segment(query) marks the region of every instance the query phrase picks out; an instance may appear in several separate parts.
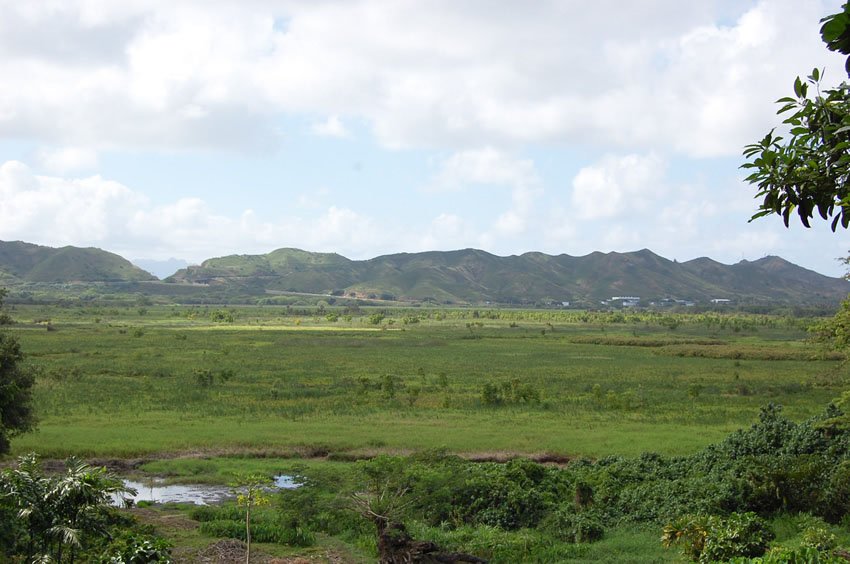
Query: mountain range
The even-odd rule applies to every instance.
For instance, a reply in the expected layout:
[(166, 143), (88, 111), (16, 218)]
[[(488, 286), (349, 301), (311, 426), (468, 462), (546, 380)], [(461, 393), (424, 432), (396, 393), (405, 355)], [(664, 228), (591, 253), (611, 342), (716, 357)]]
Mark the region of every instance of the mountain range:
[(642, 301), (672, 299), (705, 302), (715, 298), (750, 303), (837, 303), (850, 293), (850, 281), (821, 275), (774, 256), (726, 265), (704, 257), (685, 262), (670, 261), (646, 249), (627, 253), (593, 253), (580, 257), (532, 252), (504, 257), (473, 249), (392, 254), (365, 260), (351, 260), (336, 253), (315, 253), (285, 247), (263, 255), (232, 255), (205, 260), (202, 264), (181, 269), (162, 281), (116, 254), (93, 248), (62, 247), (58, 249), (19, 242), (0, 242), (0, 285), (91, 283), (105, 284), (134, 283), (133, 291), (168, 294), (215, 291), (220, 295), (260, 296), (287, 293), (301, 293), (388, 300), (466, 304), (493, 303), (522, 304), (546, 302), (592, 304), (618, 296), (640, 297)]
[(595, 302), (617, 296), (636, 296), (645, 300), (670, 298), (703, 301), (714, 299), (798, 303), (837, 302), (850, 292), (850, 281), (821, 275), (774, 256), (727, 266), (706, 257), (680, 263), (663, 258), (648, 250), (626, 253), (593, 253), (580, 257), (531, 252), (516, 256), (501, 257), (476, 249), (393, 254), (360, 261), (351, 260), (337, 254), (312, 253), (296, 249), (279, 249), (264, 255), (234, 255), (206, 260), (200, 265), (179, 270), (165, 281), (181, 284), (223, 285), (270, 292), (330, 293), (349, 296), (451, 303), (524, 303), (546, 301)]

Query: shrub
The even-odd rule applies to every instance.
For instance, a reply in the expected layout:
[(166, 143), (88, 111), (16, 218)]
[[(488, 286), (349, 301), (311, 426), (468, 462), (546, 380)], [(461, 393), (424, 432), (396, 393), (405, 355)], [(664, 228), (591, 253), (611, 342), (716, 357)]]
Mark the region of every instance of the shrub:
[(168, 563), (172, 562), (170, 551), (171, 545), (162, 538), (139, 534), (126, 533), (111, 542), (100, 558), (101, 564), (147, 564), (153, 562), (159, 562)]
[(210, 313), (210, 321), (218, 323), (234, 323), (234, 316), (232, 312), (226, 310), (218, 309)]
[(604, 532), (601, 518), (593, 512), (583, 512), (575, 513), (569, 510), (560, 509), (546, 517), (542, 527), (555, 537), (566, 542), (579, 543), (593, 542), (602, 539)]
[(753, 512), (733, 513), (725, 518), (717, 516), (685, 516), (664, 527), (662, 538), (663, 546), (681, 545), (685, 556), (702, 563), (711, 562), (723, 562), (739, 556), (753, 557), (760, 556), (766, 551), (768, 544), (774, 537), (766, 522)]
[(768, 551), (763, 557), (751, 558), (738, 557), (730, 560), (730, 564), (846, 564), (847, 560), (841, 557), (824, 552), (820, 552), (813, 548), (803, 548), (793, 549), (786, 547), (776, 547)]
[(803, 530), (801, 546), (815, 549), (819, 551), (826, 551), (835, 548), (837, 541), (836, 536), (824, 526), (812, 525)]
[(766, 522), (753, 512), (745, 513), (732, 513), (727, 518), (713, 517), (709, 519), (709, 529), (704, 548), (700, 558), (700, 562), (706, 562), (725, 561), (737, 556), (755, 557), (763, 555), (774, 536)]

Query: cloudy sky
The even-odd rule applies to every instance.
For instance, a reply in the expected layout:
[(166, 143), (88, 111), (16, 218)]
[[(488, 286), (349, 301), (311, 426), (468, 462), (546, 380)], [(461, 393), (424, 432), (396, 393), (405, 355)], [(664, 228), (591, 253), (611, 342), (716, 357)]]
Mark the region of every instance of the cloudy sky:
[(101, 247), (132, 259), (177, 257), (192, 262), (232, 253), (261, 253), (288, 246), (364, 259), (387, 253), (476, 247), (504, 256), (533, 250), (582, 256), (593, 251), (650, 250), (679, 262), (705, 255), (726, 263), (774, 254), (826, 274), (840, 276), (845, 270), (835, 259), (850, 250), (848, 232), (831, 233), (827, 226), (785, 228), (777, 217), (748, 222), (756, 207), (755, 190), (742, 182), (741, 147), (758, 139), (777, 123), (773, 100), (790, 94), (794, 77), (825, 67), (828, 86), (842, 81), (843, 58), (826, 50), (818, 38), (819, 18), (839, 10), (840, 0), (595, 0), (520, 1), (516, 0), (306, 0), (302, 1), (0, 0), (0, 240)]

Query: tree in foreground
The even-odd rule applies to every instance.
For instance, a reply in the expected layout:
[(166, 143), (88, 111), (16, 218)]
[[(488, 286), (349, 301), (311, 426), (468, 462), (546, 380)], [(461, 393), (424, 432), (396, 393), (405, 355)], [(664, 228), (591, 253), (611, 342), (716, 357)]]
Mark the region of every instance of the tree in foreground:
[[(34, 383), (34, 373), (20, 365), (23, 357), (18, 341), (6, 331), (0, 331), (0, 455), (8, 453), (10, 449), (10, 441), (14, 436), (33, 429), (36, 422), (32, 406), (32, 390)], [(0, 322), (10, 319), (2, 312), (3, 299), (6, 294), (6, 289), (0, 289)]]
[[(781, 216), (787, 228), (794, 213), (807, 228), (816, 214), (824, 220), (831, 221), (831, 227), (834, 232), (840, 224), (844, 229), (850, 226), (850, 86), (845, 82), (834, 88), (821, 89), (822, 72), (815, 68), (805, 81), (798, 76), (794, 83), (794, 96), (782, 98), (777, 101), (781, 106), (777, 113), (784, 117), (781, 127), (788, 130), (784, 136), (772, 129), (761, 141), (746, 146), (743, 154), (748, 161), (742, 167), (751, 171), (746, 181), (758, 187), (757, 197), (762, 199), (759, 209), (752, 219), (774, 214)], [(841, 12), (828, 16), (822, 20), (821, 35), (828, 49), (850, 56), (850, 1), (843, 5)], [(850, 57), (847, 58), (846, 68), (850, 77)]]
[(17, 516), (19, 529), (11, 532), (12, 555), (25, 556), (27, 561), (75, 562), (91, 545), (108, 537), (109, 509), (113, 494), (120, 496), (134, 492), (123, 484), (122, 480), (101, 467), (93, 467), (74, 458), (67, 459), (65, 473), (52, 476), (46, 475), (34, 454), (19, 458), (17, 467), (5, 470), (0, 475), (0, 501), (13, 509)]

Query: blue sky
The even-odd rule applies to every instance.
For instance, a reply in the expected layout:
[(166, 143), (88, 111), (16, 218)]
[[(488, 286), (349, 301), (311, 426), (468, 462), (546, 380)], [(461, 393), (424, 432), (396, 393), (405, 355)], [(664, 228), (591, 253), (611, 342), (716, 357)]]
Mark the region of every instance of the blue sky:
[(831, 233), (826, 225), (785, 228), (777, 217), (748, 222), (756, 207), (755, 190), (742, 182), (740, 150), (777, 124), (773, 100), (790, 94), (794, 77), (824, 67), (828, 86), (843, 80), (843, 58), (824, 49), (818, 35), (818, 19), (839, 9), (840, 0), (579, 2), (357, 0), (279, 1), (37, 0), (5, 3), (0, 23), (0, 72), (7, 87), (0, 90), (0, 238), (50, 245), (96, 246), (136, 259), (200, 261), (213, 256), (267, 252), (282, 247), (337, 252), (356, 260), (388, 253), (476, 247), (501, 255), (535, 251), (572, 254), (647, 249), (679, 262), (706, 255), (727, 264), (774, 254), (831, 276), (845, 273), (836, 259), (850, 250), (847, 232)]

